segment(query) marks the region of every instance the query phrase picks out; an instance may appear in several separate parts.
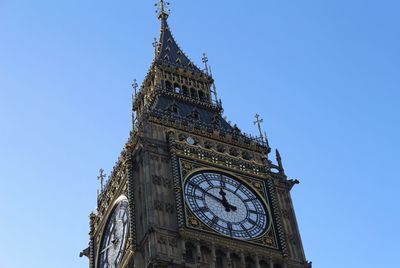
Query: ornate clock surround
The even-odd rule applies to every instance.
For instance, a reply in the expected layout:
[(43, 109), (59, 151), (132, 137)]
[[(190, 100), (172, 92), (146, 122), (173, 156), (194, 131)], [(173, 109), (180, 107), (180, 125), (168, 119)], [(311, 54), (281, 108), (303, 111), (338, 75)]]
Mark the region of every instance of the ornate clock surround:
[[(205, 148), (198, 142), (191, 144), (187, 143), (185, 134), (178, 135), (175, 131), (168, 134), (171, 155), (177, 208), (177, 214), (181, 235), (191, 238), (202, 237), (206, 240), (215, 239), (227, 243), (232, 242), (232, 238), (222, 236), (211, 229), (200, 221), (196, 217), (187, 206), (184, 200), (184, 194), (183, 187), (185, 179), (192, 174), (201, 170), (214, 171), (229, 174), (242, 181), (261, 197), (263, 198), (270, 210), (270, 219), (271, 223), (269, 229), (262, 236), (255, 239), (247, 240), (235, 240), (235, 243), (251, 244), (278, 250), (284, 250), (286, 246), (279, 214), (276, 197), (274, 190), (272, 179), (268, 173), (264, 171), (262, 163), (231, 156)], [(205, 139), (194, 137), (194, 140)]]
[[(271, 202), (268, 193), (268, 187), (266, 183), (260, 179), (254, 177), (250, 177), (240, 174), (224, 170), (211, 165), (208, 165), (196, 162), (181, 157), (177, 160), (179, 161), (180, 179), (180, 197), (182, 201), (182, 209), (185, 227), (191, 230), (204, 232), (218, 236), (222, 236), (197, 219), (184, 200), (184, 195), (183, 186), (186, 179), (190, 177), (190, 175), (201, 171), (213, 171), (231, 175), (233, 177), (242, 181), (260, 196), (267, 205), (271, 211), (269, 216), (271, 217), (269, 226), (264, 234), (258, 238), (247, 240), (238, 240), (238, 242), (252, 243), (276, 249), (279, 249), (279, 245), (276, 232), (275, 221), (273, 216)], [(228, 239), (232, 238), (226, 237)]]

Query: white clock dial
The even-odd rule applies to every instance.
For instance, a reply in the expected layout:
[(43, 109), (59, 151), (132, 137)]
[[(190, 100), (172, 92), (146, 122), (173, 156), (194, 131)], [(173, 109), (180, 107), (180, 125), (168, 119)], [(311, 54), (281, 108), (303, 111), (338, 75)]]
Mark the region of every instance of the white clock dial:
[(103, 236), (99, 256), (99, 268), (117, 268), (123, 256), (127, 238), (128, 234), (129, 219), (128, 208), (128, 200), (122, 200), (114, 209), (111, 215), (108, 220)]
[(224, 235), (240, 239), (252, 239), (260, 236), (265, 232), (269, 225), (270, 219), (267, 207), (264, 201), (246, 185), (229, 175), (211, 171), (206, 171), (194, 174), (185, 181), (184, 192), (187, 205), (192, 211), (201, 221), (212, 229)]

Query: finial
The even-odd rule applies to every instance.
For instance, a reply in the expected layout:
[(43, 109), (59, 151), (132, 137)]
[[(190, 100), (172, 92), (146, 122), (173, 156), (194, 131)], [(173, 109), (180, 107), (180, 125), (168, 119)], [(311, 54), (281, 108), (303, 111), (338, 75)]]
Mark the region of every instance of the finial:
[(157, 2), (155, 5), (157, 8), (158, 18), (160, 19), (164, 19), (168, 18), (169, 14), (170, 11), (168, 7), (170, 4), (170, 3), (163, 0), (160, 0), (158, 4)]
[(132, 120), (132, 130), (136, 129), (135, 128), (135, 99), (137, 92), (137, 88), (138, 86), (137, 81), (138, 80), (134, 79), (132, 84), (133, 90), (134, 88), (134, 93), (132, 95), (132, 116), (131, 114)]
[(98, 171), (100, 172), (99, 176), (97, 176), (97, 179), (100, 180), (101, 186), (101, 193), (103, 190), (103, 185), (104, 179), (106, 176), (106, 174), (105, 174), (103, 169), (102, 168)]
[(263, 119), (261, 119), (259, 114), (257, 114), (255, 115), (256, 121), (252, 122), (256, 125), (257, 125), (260, 135), (261, 140), (264, 141), (263, 133), (262, 132), (261, 123), (263, 123)]
[(263, 134), (262, 128), (260, 124), (264, 122), (262, 118), (261, 118), (259, 114), (257, 114), (255, 115), (256, 121), (254, 121), (254, 124), (257, 125), (260, 134), (260, 138), (263, 143), (269, 148), (269, 144), (267, 136), (265, 130)]
[(134, 94), (136, 97), (137, 93), (137, 90), (138, 86), (137, 81), (138, 80), (134, 79), (132, 85), (133, 90), (134, 88)]
[[(213, 87), (212, 92), (214, 96), (215, 102), (221, 107), (222, 107), (222, 103), (219, 103), (218, 98), (217, 91), (215, 83), (215, 81), (213, 81), (212, 86)], [(207, 61), (206, 66), (206, 70), (210, 70), (206, 72), (208, 73), (206, 74), (210, 75), (211, 78), (212, 76), (212, 71), (211, 66), (207, 65), (208, 61), (208, 59), (205, 54), (205, 53), (203, 54)], [(203, 59), (204, 61), (204, 58)]]
[(154, 48), (155, 57), (156, 55), (157, 57), (158, 50), (158, 46), (159, 44), (157, 38), (154, 38), (154, 42), (152, 44)]
[(276, 149), (276, 158), (278, 165), (279, 169), (279, 173), (282, 174), (284, 174), (284, 169), (282, 163), (282, 161), (280, 153), (278, 149)]
[(206, 54), (204, 52), (203, 54), (202, 61), (205, 65), (205, 72), (209, 75), (208, 60), (208, 58)]

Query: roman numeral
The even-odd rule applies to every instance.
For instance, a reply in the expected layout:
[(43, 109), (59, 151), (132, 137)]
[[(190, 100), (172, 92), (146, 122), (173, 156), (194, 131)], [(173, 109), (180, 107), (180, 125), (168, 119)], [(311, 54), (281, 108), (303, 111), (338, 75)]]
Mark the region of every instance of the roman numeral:
[(256, 222), (250, 218), (248, 218), (248, 221), (252, 224), (258, 226), (257, 222)]
[(253, 197), (245, 200), (242, 201), (245, 202), (251, 202), (257, 200), (257, 198)]
[(234, 192), (235, 195), (236, 193), (241, 187), (240, 183), (239, 185), (235, 186), (237, 187), (235, 191)]
[(210, 226), (212, 226), (216, 225), (219, 220), (219, 218), (215, 216), (214, 216), (210, 223)]
[(242, 224), (240, 224), (240, 225), (242, 229), (247, 235), (247, 236), (251, 237), (251, 236), (248, 231), (246, 227)]
[(232, 224), (228, 222), (227, 225), (229, 232), (230, 236), (232, 236)]
[(209, 208), (205, 207), (201, 207), (197, 209), (196, 208), (195, 212), (205, 212), (209, 211)]
[(204, 180), (208, 183), (210, 187), (214, 187), (214, 186), (209, 179), (210, 178), (208, 178), (203, 174), (201, 174)]
[(220, 177), (220, 184), (222, 188), (225, 188), (226, 186), (224, 178), (221, 174)]

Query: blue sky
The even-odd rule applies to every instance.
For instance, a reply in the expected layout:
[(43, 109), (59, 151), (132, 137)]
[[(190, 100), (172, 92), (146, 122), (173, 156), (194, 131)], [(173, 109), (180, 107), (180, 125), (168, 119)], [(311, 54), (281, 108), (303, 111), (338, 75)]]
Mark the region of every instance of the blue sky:
[[(400, 146), (399, 108), (400, 62), (400, 2), (387, 0), (263, 1), (190, 1), (176, 0), (171, 3), (170, 25), (177, 41), (194, 62), (201, 66), (201, 53), (207, 52), (227, 118), (248, 133), (258, 133), (252, 123), (255, 112), (263, 115), (271, 146), (280, 149), (287, 174), (302, 181), (292, 193), (307, 258), (313, 261), (315, 267), (333, 268), (360, 267), (366, 268), (391, 267), (398, 252), (400, 218), (399, 197), (400, 180), (397, 169)], [(0, 0), (0, 227), (1, 233), (0, 256), (2, 268), (39, 267), (87, 267), (87, 260), (78, 258), (79, 251), (87, 246), (88, 214), (95, 209), (98, 171), (101, 166), (109, 173), (127, 139), (130, 128), (130, 83), (135, 77), (141, 82), (149, 67), (153, 56), (152, 40), (159, 34), (159, 24), (155, 16), (153, 1), (57, 0)]]

